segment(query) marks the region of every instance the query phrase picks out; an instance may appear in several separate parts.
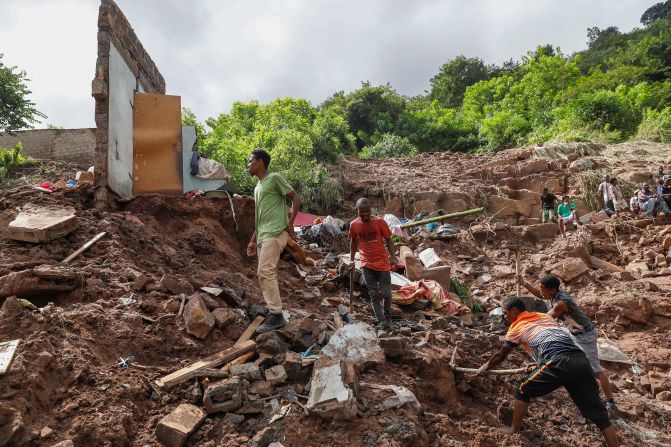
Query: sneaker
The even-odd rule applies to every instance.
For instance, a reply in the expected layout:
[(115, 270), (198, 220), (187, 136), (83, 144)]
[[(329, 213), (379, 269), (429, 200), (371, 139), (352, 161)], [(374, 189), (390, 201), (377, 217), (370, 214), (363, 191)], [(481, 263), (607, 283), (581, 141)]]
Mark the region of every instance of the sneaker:
[(286, 321), (282, 313), (277, 314), (273, 313), (269, 313), (264, 323), (259, 326), (255, 332), (259, 334), (268, 332), (282, 328), (286, 325)]
[(607, 402), (606, 405), (609, 419), (617, 419), (619, 415), (617, 406), (616, 406), (615, 402)]

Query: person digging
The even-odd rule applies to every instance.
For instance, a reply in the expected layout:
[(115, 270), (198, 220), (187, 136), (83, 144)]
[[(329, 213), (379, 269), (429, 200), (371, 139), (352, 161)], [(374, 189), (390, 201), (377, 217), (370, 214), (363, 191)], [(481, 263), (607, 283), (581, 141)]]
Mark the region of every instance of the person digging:
[[(392, 232), (384, 219), (371, 215), (371, 204), (367, 198), (361, 198), (356, 203), (358, 216), (350, 225), (349, 235), (351, 239), (350, 246), (350, 275), (352, 275), (355, 267), (355, 255), (359, 250), (363, 276), (366, 284), (374, 314), (380, 329), (385, 330), (389, 328), (391, 316), (391, 282), (390, 265), (398, 264), (395, 254), (395, 247), (391, 239)], [(383, 300), (383, 308), (380, 303), (380, 296)]]
[(554, 319), (546, 313), (527, 312), (524, 302), (518, 297), (508, 297), (502, 305), (504, 316), (510, 324), (503, 346), (486, 362), (479, 368), (476, 374), (480, 376), (490, 369), (502, 363), (513, 349), (520, 345), (532, 356), (537, 365), (517, 383), (511, 426), (507, 429), (507, 433), (515, 433), (519, 431), (532, 399), (548, 394), (561, 387), (565, 388), (569, 395), (584, 417), (594, 423), (600, 429), (608, 447), (617, 447), (619, 444), (615, 430), (609, 420), (607, 410), (599, 396), (599, 388), (592, 373), (590, 362), (585, 354), (574, 342), (568, 333), (556, 323)]
[(602, 368), (598, 357), (597, 334), (594, 326), (582, 309), (565, 290), (560, 290), (560, 279), (553, 275), (543, 276), (540, 281), (540, 290), (528, 282), (520, 275), (517, 281), (532, 294), (540, 299), (549, 300), (552, 308), (547, 314), (560, 321), (569, 331), (576, 342), (584, 352), (590, 363), (594, 376), (598, 381), (606, 398), (606, 406), (610, 417), (615, 417), (617, 410), (609, 380)]
[[(293, 234), (293, 224), (301, 203), (299, 196), (280, 173), (269, 173), (268, 168), (271, 158), (265, 150), (255, 149), (252, 153), (247, 164), (247, 170), (249, 174), (259, 179), (254, 191), (255, 209), (255, 230), (247, 247), (247, 256), (258, 254), (258, 263), (257, 274), (264, 299), (269, 312), (265, 322), (257, 329), (256, 333), (263, 333), (283, 327), (286, 323), (282, 313), (282, 303), (277, 278), (277, 267), (281, 253), (285, 248), (289, 239)], [(291, 216), (287, 213), (286, 201), (287, 197), (292, 201)]]

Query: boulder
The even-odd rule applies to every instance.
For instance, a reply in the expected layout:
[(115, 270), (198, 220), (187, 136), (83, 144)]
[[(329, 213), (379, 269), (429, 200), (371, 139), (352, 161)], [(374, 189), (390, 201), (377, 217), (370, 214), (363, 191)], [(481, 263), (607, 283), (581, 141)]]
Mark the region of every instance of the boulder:
[(242, 404), (242, 380), (238, 377), (232, 377), (228, 379), (210, 384), (205, 390), (203, 397), (203, 404), (208, 414), (219, 412), (231, 412), (240, 408)]
[(184, 310), (184, 317), (186, 328), (188, 333), (198, 338), (203, 339), (207, 337), (215, 324), (215, 319), (198, 295), (193, 295), (189, 298)]
[(671, 248), (671, 235), (666, 235), (663, 240), (662, 243), (663, 250), (666, 252), (667, 251)]
[(385, 356), (378, 342), (376, 333), (372, 326), (362, 322), (349, 324), (339, 329), (331, 336), (328, 344), (322, 349), (322, 353), (331, 358), (343, 360), (351, 363), (361, 370), (367, 369), (385, 361)]
[(193, 294), (194, 290), (193, 286), (187, 282), (175, 276), (171, 275), (163, 275), (158, 285), (160, 289), (171, 293), (177, 295), (183, 293), (187, 295)]
[(184, 446), (188, 437), (198, 429), (206, 417), (206, 413), (202, 409), (190, 404), (180, 404), (177, 408), (160, 420), (156, 427), (155, 432), (156, 437), (167, 447), (180, 447)]
[(217, 328), (222, 329), (227, 326), (231, 323), (235, 321), (236, 316), (234, 310), (227, 308), (217, 308), (211, 313), (214, 317)]
[(563, 282), (569, 282), (588, 271), (589, 267), (579, 258), (573, 257), (571, 258), (567, 258), (554, 265), (552, 268), (552, 274), (557, 275)]
[(648, 378), (650, 383), (651, 391), (655, 398), (659, 393), (671, 390), (671, 382), (667, 375), (657, 372), (652, 371), (648, 373)]
[(595, 167), (595, 163), (592, 159), (588, 158), (581, 158), (576, 160), (569, 165), (569, 172), (574, 173), (593, 169)]
[(635, 261), (628, 264), (624, 269), (629, 272), (635, 276), (640, 278), (642, 275), (649, 272), (649, 269), (647, 263), (643, 261)]
[(535, 243), (544, 240), (550, 240), (555, 238), (559, 233), (559, 229), (557, 224), (551, 223), (546, 223), (544, 224), (539, 224), (526, 226), (522, 228), (522, 237)]
[(492, 275), (496, 278), (507, 278), (515, 275), (515, 270), (509, 266), (505, 265), (495, 265), (492, 269)]
[(525, 176), (537, 173), (542, 173), (546, 172), (550, 169), (550, 165), (547, 160), (539, 159), (529, 160), (518, 165), (519, 176)]
[(359, 385), (354, 369), (349, 367), (345, 361), (322, 357), (315, 362), (311, 383), (310, 391), (306, 407), (312, 413), (328, 419), (345, 420), (353, 419), (357, 413), (357, 404), (355, 391)]

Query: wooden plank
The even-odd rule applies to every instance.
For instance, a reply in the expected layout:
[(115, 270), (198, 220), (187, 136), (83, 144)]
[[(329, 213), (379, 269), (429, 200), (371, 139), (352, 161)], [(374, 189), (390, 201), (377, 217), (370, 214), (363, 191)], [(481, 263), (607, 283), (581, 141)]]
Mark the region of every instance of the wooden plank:
[(0, 375), (4, 375), (9, 368), (14, 356), (20, 341), (18, 338), (14, 340), (8, 341), (0, 343)]
[(86, 243), (79, 249), (70, 255), (61, 262), (63, 263), (68, 263), (89, 248), (99, 240), (106, 235), (106, 232), (101, 232), (94, 237)]
[(337, 311), (333, 313), (334, 319), (334, 327), (337, 329), (339, 329), (343, 327), (343, 322), (341, 317), (339, 313)]
[(258, 315), (253, 322), (247, 328), (236, 342), (234, 346), (238, 346), (247, 341), (251, 339), (254, 334), (256, 330), (264, 321), (264, 317)]
[(185, 381), (193, 377), (195, 373), (205, 368), (213, 368), (237, 358), (256, 349), (256, 344), (249, 339), (226, 350), (220, 352), (206, 359), (198, 361), (190, 365), (156, 380), (154, 383), (159, 388), (169, 387)]

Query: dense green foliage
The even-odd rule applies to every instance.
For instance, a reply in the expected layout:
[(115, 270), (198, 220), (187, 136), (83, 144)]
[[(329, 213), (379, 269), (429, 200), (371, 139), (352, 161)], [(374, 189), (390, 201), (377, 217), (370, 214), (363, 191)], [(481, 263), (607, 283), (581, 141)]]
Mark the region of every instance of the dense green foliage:
[(185, 110), (184, 121), (197, 127), (200, 151), (223, 162), (241, 189), (250, 191), (255, 182), (245, 171), (245, 163), (252, 149), (262, 146), (272, 154), (271, 170), (282, 172), (306, 199), (306, 207), (312, 211), (329, 212), (337, 204), (342, 193), (337, 183), (328, 179), (328, 168), (342, 156), (355, 155), (365, 158), (410, 156), (421, 152), (448, 151), (495, 150), (550, 141), (582, 141), (617, 142), (635, 138), (671, 143), (671, 0), (667, 0), (648, 9), (641, 18), (642, 27), (623, 34), (615, 26), (602, 29), (595, 27), (587, 29), (587, 49), (569, 56), (551, 45), (542, 45), (522, 56), (519, 61), (510, 60), (501, 66), (487, 65), (482, 59), (459, 56), (442, 65), (430, 80), (430, 90), (423, 95), (408, 97), (401, 95), (390, 85), (375, 85), (364, 81), (360, 88), (350, 92), (338, 91), (317, 107), (303, 99), (285, 98), (263, 105), (255, 101), (234, 104), (230, 112), (208, 119), (203, 126), (190, 111)]
[(46, 118), (46, 116), (38, 111), (33, 103), (27, 98), (31, 93), (28, 89), (26, 84), (28, 80), (24, 71), (18, 71), (16, 67), (8, 67), (3, 64), (2, 59), (3, 55), (0, 53), (0, 131), (10, 132), (21, 129), (30, 128), (38, 121), (38, 118)]
[(18, 143), (11, 148), (0, 148), (0, 181), (4, 180), (4, 179), (11, 170), (19, 166), (23, 165), (32, 161), (32, 159), (25, 157), (21, 154), (21, 143)]

